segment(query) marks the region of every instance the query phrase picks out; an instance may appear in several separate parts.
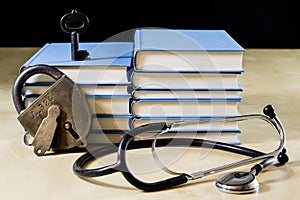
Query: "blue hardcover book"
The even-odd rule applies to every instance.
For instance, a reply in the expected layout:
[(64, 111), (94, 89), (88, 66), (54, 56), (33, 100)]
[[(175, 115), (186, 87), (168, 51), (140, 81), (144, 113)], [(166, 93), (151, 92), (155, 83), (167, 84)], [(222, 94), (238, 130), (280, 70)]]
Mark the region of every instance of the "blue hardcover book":
[(133, 89), (143, 89), (150, 90), (148, 89), (167, 90), (227, 90), (242, 90), (238, 79), (240, 74), (241, 73), (213, 73), (209, 72), (201, 73), (197, 72), (193, 73), (185, 72), (178, 73), (170, 72), (172, 73), (164, 72), (159, 73), (157, 72), (146, 72), (138, 71), (133, 72), (131, 77), (132, 85)]
[[(79, 84), (122, 84), (130, 82), (129, 77), (132, 70), (132, 64), (133, 42), (87, 42), (79, 44), (80, 49), (84, 49), (88, 51), (90, 55), (87, 59), (79, 61), (75, 61), (71, 59), (71, 43), (47, 43), (38, 51), (22, 66), (20, 71), (22, 71), (28, 67), (39, 64), (46, 64), (58, 68), (75, 82)], [(27, 83), (37, 83), (43, 82), (45, 83), (54, 81), (50, 76), (39, 74), (28, 79)]]
[(131, 115), (130, 108), (131, 101), (132, 97), (129, 93), (128, 95), (89, 95), (87, 96), (93, 113), (97, 114), (98, 115), (127, 115), (127, 116)]
[(227, 100), (234, 99), (241, 99), (241, 97), (239, 93), (243, 91), (242, 88), (228, 89), (189, 89), (191, 90), (183, 89), (143, 89), (137, 88), (139, 89), (133, 89), (132, 94), (132, 98), (137, 100), (142, 99), (152, 99), (152, 100), (164, 98), (165, 99), (229, 99)]
[(131, 114), (135, 117), (147, 117), (151, 118), (160, 117), (169, 117), (173, 118), (190, 117), (222, 117), (235, 116), (239, 115), (237, 105), (242, 99), (238, 98), (236, 99), (141, 99), (139, 100), (133, 99), (131, 103), (130, 110)]
[(92, 130), (96, 133), (98, 129), (100, 133), (100, 130), (108, 132), (117, 132), (122, 131), (126, 132), (130, 130), (131, 129), (132, 119), (132, 115), (129, 114), (125, 115), (121, 115), (103, 114), (94, 114), (92, 117)]
[[(175, 131), (169, 130), (168, 132), (158, 136), (159, 139), (164, 138), (181, 138), (202, 139), (209, 140), (217, 142), (222, 142), (236, 145), (241, 144), (239, 137), (240, 132), (238, 131), (229, 132), (225, 131), (220, 132), (204, 131)], [(158, 132), (147, 132), (135, 138), (138, 139), (152, 139), (156, 137), (157, 133)]]
[[(171, 129), (173, 131), (192, 131), (213, 132), (240, 132), (240, 129), (237, 121), (233, 121), (225, 120), (227, 116), (221, 117), (204, 117), (198, 116), (188, 117), (180, 116), (182, 117), (176, 116), (172, 117), (168, 116), (164, 117), (159, 117), (144, 116), (140, 117), (134, 117), (130, 122), (130, 128), (133, 128), (141, 126), (150, 123), (165, 122), (169, 123), (180, 122), (187, 122), (180, 125), (176, 126)], [(211, 122), (211, 120), (216, 120), (215, 122)], [(240, 114), (236, 115), (240, 117)]]
[(179, 72), (243, 72), (242, 65), (242, 61), (244, 50), (225, 30), (197, 30), (175, 29), (143, 28), (135, 30), (134, 39), (134, 69), (138, 71), (145, 71), (168, 72), (172, 71)]
[(87, 139), (88, 145), (98, 145), (104, 143), (119, 143), (123, 135), (131, 129), (130, 124), (131, 124), (132, 116), (130, 115), (117, 115), (99, 114), (95, 114), (92, 118), (92, 128), (88, 135)]
[[(129, 94), (125, 95), (86, 95), (86, 97), (89, 103), (92, 113), (92, 114), (101, 115), (124, 115), (129, 116), (131, 115), (130, 108), (131, 100), (131, 96), (132, 95)], [(25, 107), (27, 107), (34, 102), (33, 101), (41, 94), (29, 94), (23, 96)]]
[(104, 145), (114, 143), (119, 143), (122, 138), (125, 133), (126, 135), (126, 131), (120, 130), (112, 130), (114, 131), (106, 130), (93, 130), (88, 134), (86, 139), (88, 148), (94, 148), (92, 147), (99, 148), (99, 145)]
[[(110, 96), (115, 95), (128, 95), (132, 93), (132, 86), (130, 82), (126, 83), (109, 84), (82, 84), (78, 83), (77, 85), (82, 89), (85, 94), (90, 95), (106, 95)], [(42, 94), (54, 83), (50, 82), (32, 82), (30, 83), (26, 82), (23, 86), (22, 91), (22, 95)]]

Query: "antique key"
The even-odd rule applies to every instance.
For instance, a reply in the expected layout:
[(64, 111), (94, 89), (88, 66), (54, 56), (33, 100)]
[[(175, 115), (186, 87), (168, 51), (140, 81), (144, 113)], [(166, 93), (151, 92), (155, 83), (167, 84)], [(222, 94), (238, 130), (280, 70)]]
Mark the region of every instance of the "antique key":
[(87, 16), (82, 13), (75, 11), (77, 10), (72, 10), (72, 12), (66, 14), (62, 17), (60, 22), (61, 28), (63, 31), (71, 35), (71, 56), (72, 60), (78, 61), (79, 60), (84, 60), (88, 58), (89, 54), (87, 50), (79, 50), (79, 33), (83, 32), (88, 28), (89, 24), (89, 20)]
[[(47, 65), (35, 65), (27, 68), (19, 75), (15, 82), (13, 89), (13, 101), (16, 109), (19, 114), (18, 119), (27, 132), (33, 137), (32, 146), (33, 144), (35, 154), (40, 156), (45, 154), (49, 149), (58, 150), (65, 150), (75, 147), (84, 149), (86, 146), (86, 137), (91, 127), (91, 109), (84, 93), (74, 82), (58, 69)], [(46, 91), (33, 101), (30, 105), (25, 108), (25, 103), (22, 99), (21, 91), (23, 86), (27, 79), (36, 74), (40, 74), (40, 73), (48, 75), (56, 80)]]

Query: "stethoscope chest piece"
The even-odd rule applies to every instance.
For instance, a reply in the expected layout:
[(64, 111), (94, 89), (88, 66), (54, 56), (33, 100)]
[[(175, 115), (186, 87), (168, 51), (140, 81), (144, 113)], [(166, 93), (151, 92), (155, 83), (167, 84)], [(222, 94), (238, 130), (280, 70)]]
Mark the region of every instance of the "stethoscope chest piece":
[(217, 179), (216, 184), (217, 188), (222, 191), (228, 193), (241, 194), (258, 192), (259, 184), (255, 176), (250, 172), (231, 172), (226, 174), (222, 175)]

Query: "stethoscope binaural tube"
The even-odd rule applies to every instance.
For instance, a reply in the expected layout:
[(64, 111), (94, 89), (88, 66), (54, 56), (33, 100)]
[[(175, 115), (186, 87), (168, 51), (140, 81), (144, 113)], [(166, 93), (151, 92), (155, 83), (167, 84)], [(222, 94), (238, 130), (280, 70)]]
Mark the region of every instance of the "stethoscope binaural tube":
[[(204, 177), (204, 176), (216, 173), (222, 171), (248, 164), (264, 159), (267, 160), (273, 157), (277, 156), (277, 159), (280, 164), (284, 164), (289, 161), (286, 153), (283, 160), (278, 159), (281, 151), (284, 151), (285, 137), (284, 129), (279, 120), (276, 116), (274, 109), (270, 104), (263, 109), (265, 115), (256, 114), (252, 115), (246, 115), (237, 117), (233, 117), (225, 120), (233, 120), (240, 121), (248, 119), (253, 119), (257, 118), (265, 121), (272, 125), (278, 133), (280, 141), (278, 148), (272, 152), (259, 155), (246, 159), (229, 164), (209, 169), (210, 170), (201, 171), (188, 174), (183, 173), (175, 177), (171, 178), (161, 181), (151, 183), (147, 183), (140, 180), (135, 177), (129, 170), (126, 161), (126, 152), (129, 144), (133, 139), (136, 136), (144, 132), (138, 129), (130, 132), (123, 137), (120, 143), (119, 152), (118, 152), (121, 165), (121, 171), (126, 180), (136, 187), (145, 191), (153, 191), (162, 190), (176, 186), (185, 183), (189, 180), (192, 180)], [(260, 165), (255, 165), (252, 170), (257, 174), (263, 169), (271, 165), (267, 165), (263, 168), (261, 163)], [(166, 124), (160, 124), (164, 126), (169, 126)], [(204, 144), (207, 140), (203, 140)], [(273, 161), (272, 165), (276, 163)]]

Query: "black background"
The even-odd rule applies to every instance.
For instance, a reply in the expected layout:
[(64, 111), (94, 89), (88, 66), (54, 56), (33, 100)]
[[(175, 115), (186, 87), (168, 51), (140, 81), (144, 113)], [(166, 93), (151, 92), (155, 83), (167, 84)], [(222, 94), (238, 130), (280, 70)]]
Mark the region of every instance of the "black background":
[(60, 20), (63, 15), (70, 12), (74, 9), (87, 15), (90, 23), (88, 28), (84, 33), (80, 34), (80, 41), (102, 41), (116, 34), (132, 29), (143, 27), (153, 27), (187, 29), (221, 29), (225, 30), (239, 43), (245, 48), (300, 48), (300, 35), (299, 31), (300, 21), (300, 8), (297, 4), (297, 1), (268, 1), (264, 0), (258, 1), (227, 1), (229, 0), (217, 1), (212, 0), (206, 1), (172, 1), (168, 2), (164, 1), (101, 1), (44, 1), (8, 1), (2, 2), (0, 14), (1, 20), (1, 29), (0, 46), (40, 47), (48, 42), (69, 42), (71, 37), (60, 29)]

